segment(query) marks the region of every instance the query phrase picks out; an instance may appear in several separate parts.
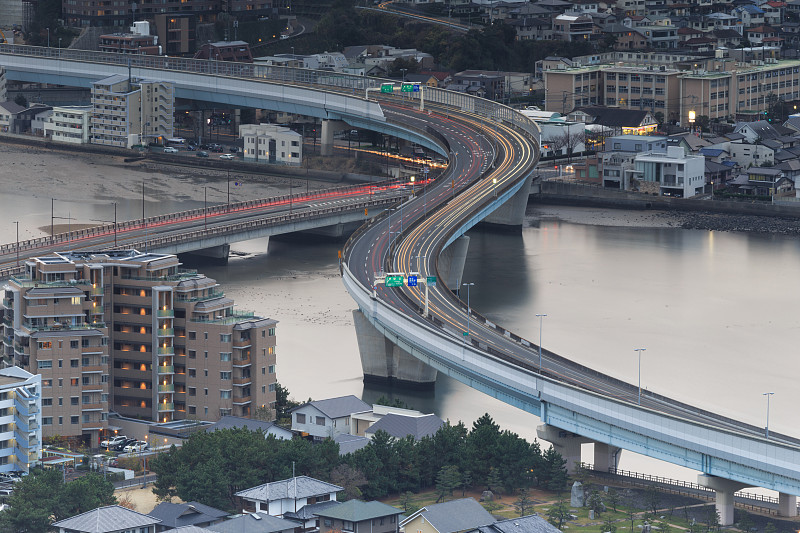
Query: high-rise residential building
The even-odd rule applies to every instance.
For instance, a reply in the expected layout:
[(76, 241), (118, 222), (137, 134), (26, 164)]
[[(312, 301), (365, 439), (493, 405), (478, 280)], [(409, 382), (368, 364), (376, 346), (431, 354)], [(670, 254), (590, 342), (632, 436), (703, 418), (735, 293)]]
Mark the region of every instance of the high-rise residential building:
[(8, 472), (17, 471), (26, 472), (41, 459), (41, 443), (42, 439), (41, 422), (41, 378), (18, 367), (9, 367), (0, 370), (0, 472)]
[(27, 260), (25, 276), (12, 278), (6, 286), (4, 303), (5, 357), (42, 378), (42, 423), (44, 436), (59, 435), (82, 438), (94, 447), (109, 428), (108, 413), (113, 411), (122, 416), (164, 422), (187, 418), (214, 421), (225, 415), (248, 416), (257, 407), (273, 407), (275, 399), (275, 333), (276, 321), (234, 311), (234, 301), (226, 297), (214, 280), (192, 271), (182, 270), (176, 255), (122, 251), (63, 253)]
[(132, 79), (124, 75), (117, 74), (92, 83), (92, 97), (93, 111), (91, 143), (129, 148), (138, 144), (147, 144), (159, 139), (173, 138), (174, 128), (174, 88), (172, 83), (154, 80)]

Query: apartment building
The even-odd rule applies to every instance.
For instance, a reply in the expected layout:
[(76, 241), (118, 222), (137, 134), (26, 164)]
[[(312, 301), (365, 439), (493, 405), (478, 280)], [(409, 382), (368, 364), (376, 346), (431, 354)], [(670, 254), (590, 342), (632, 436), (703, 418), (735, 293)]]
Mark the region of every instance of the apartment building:
[(173, 137), (174, 127), (173, 117), (174, 101), (174, 88), (172, 83), (154, 80), (129, 79), (126, 75), (113, 75), (92, 83), (92, 97), (93, 111), (91, 143), (129, 148), (135, 145)]
[(93, 106), (66, 106), (64, 107), (54, 107), (52, 113), (44, 124), (44, 134), (54, 141), (79, 144), (88, 144), (90, 139), (91, 121)]
[(280, 163), (292, 165), (301, 165), (303, 155), (301, 135), (285, 127), (277, 126), (273, 124), (241, 124), (239, 134), (244, 143), (244, 150), (243, 155), (245, 160), (272, 163)]
[(620, 66), (607, 68), (602, 71), (605, 82), (603, 86), (605, 105), (663, 113), (665, 117), (678, 112), (680, 97), (680, 70), (663, 66), (645, 68)]
[(255, 406), (271, 406), (275, 399), (275, 320), (259, 318), (249, 313), (233, 312), (234, 301), (226, 297), (214, 280), (192, 271), (181, 270), (177, 256), (124, 250), (98, 253), (74, 252), (27, 260), (25, 276), (13, 278), (5, 288), (5, 355), (24, 368), (42, 376), (43, 434), (80, 437), (94, 446), (109, 427), (107, 418), (110, 410), (128, 417), (164, 422), (190, 417), (214, 422), (224, 415), (247, 416)]
[[(0, 370), (0, 472), (28, 472), (31, 467), (37, 464), (41, 457), (41, 378), (18, 367), (8, 367)], [(8, 338), (4, 336), (4, 341)]]

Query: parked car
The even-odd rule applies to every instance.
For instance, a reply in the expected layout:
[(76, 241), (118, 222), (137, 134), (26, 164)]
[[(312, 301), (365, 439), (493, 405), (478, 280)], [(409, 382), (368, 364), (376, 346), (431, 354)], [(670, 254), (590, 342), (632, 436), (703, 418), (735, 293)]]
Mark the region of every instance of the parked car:
[(219, 156), (220, 159), (227, 160), (232, 160), (236, 157), (232, 154), (228, 153), (229, 154), (223, 154)]
[(187, 146), (187, 149), (190, 151), (197, 151), (197, 147), (198, 146), (191, 144)]
[(165, 148), (164, 149), (164, 153), (177, 153), (180, 151), (176, 148), (172, 147), (167, 147)]
[(130, 453), (143, 451), (148, 448), (148, 443), (141, 441), (136, 441), (124, 447), (124, 453)]
[(0, 473), (0, 484), (15, 483), (21, 481), (21, 478), (11, 473)]
[(209, 156), (208, 152), (204, 151), (198, 151), (196, 154), (197, 157), (205, 157), (205, 158), (209, 157)]
[(101, 447), (106, 449), (115, 447), (118, 444), (128, 439), (128, 437), (123, 435), (124, 436), (114, 436), (100, 442)]
[(137, 442), (137, 439), (126, 439), (126, 440), (120, 443), (113, 447), (113, 450), (118, 451), (124, 451), (124, 448), (129, 445), (134, 443)]

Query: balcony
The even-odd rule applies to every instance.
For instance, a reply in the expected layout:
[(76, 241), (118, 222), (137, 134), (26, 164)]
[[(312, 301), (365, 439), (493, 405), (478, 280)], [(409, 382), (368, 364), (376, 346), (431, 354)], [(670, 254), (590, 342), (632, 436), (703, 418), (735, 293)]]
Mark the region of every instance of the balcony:
[(170, 337), (174, 336), (174, 329), (170, 328), (159, 328), (155, 331), (157, 331), (157, 335), (160, 337)]
[(237, 386), (241, 386), (248, 385), (252, 383), (252, 378), (248, 377), (243, 377), (245, 378), (233, 378), (233, 384)]
[(93, 296), (102, 296), (104, 293), (104, 288), (102, 287), (92, 287), (89, 293)]
[(103, 385), (99, 383), (95, 384), (88, 384), (82, 385), (82, 391), (85, 392), (103, 392)]
[(160, 318), (174, 318), (174, 310), (172, 309), (162, 310), (164, 309), (159, 309), (157, 312), (157, 316)]
[(174, 392), (174, 386), (173, 384), (169, 384), (167, 385), (159, 385), (158, 388), (158, 392), (161, 393), (169, 393)]
[(84, 411), (99, 411), (103, 409), (103, 408), (102, 404), (98, 403), (94, 404), (84, 404), (81, 406), (81, 410)]
[(246, 397), (242, 397), (238, 398), (234, 397), (233, 400), (233, 404), (236, 405), (242, 405), (246, 404), (251, 403), (251, 398), (252, 397), (248, 396)]
[(237, 368), (241, 368), (249, 366), (251, 366), (251, 361), (248, 357), (248, 359), (238, 359), (234, 358), (232, 361), (233, 367)]
[(235, 348), (242, 349), (251, 347), (252, 343), (250, 339), (244, 339), (242, 340), (234, 340), (233, 343), (233, 347)]
[(104, 371), (104, 367), (101, 365), (87, 365), (82, 367), (82, 372), (85, 373), (101, 373)]
[(7, 308), (11, 308), (13, 305), (13, 299), (7, 298), (3, 298), (2, 303), (3, 301), (3, 306)]
[(159, 412), (166, 411), (174, 411), (174, 404), (172, 403), (159, 403), (158, 406), (158, 410)]
[(160, 365), (158, 368), (158, 374), (174, 374), (174, 367), (172, 366), (164, 365)]
[(173, 346), (170, 346), (166, 347), (159, 347), (158, 350), (158, 354), (161, 355), (174, 355), (174, 348)]
[(84, 431), (101, 430), (105, 429), (104, 425), (104, 421), (95, 421), (93, 422), (87, 422), (82, 424), (82, 430)]

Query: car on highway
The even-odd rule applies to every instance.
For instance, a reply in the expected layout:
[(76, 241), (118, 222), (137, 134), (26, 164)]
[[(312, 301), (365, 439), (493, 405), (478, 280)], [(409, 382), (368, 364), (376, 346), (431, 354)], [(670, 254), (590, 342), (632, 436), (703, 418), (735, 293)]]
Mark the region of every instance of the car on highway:
[(176, 148), (172, 147), (167, 147), (163, 149), (164, 153), (177, 153), (180, 151)]
[(196, 154), (197, 157), (205, 157), (205, 158), (209, 157), (209, 156), (208, 152), (204, 151), (198, 151)]
[(123, 450), (126, 453), (130, 453), (143, 451), (148, 448), (148, 444), (143, 441), (136, 441), (126, 446)]
[(236, 157), (232, 154), (228, 153), (229, 154), (223, 154), (219, 156), (220, 159), (227, 160), (232, 160)]
[(103, 440), (100, 444), (102, 448), (112, 448), (128, 439), (129, 438), (123, 435), (121, 436), (116, 436)]

